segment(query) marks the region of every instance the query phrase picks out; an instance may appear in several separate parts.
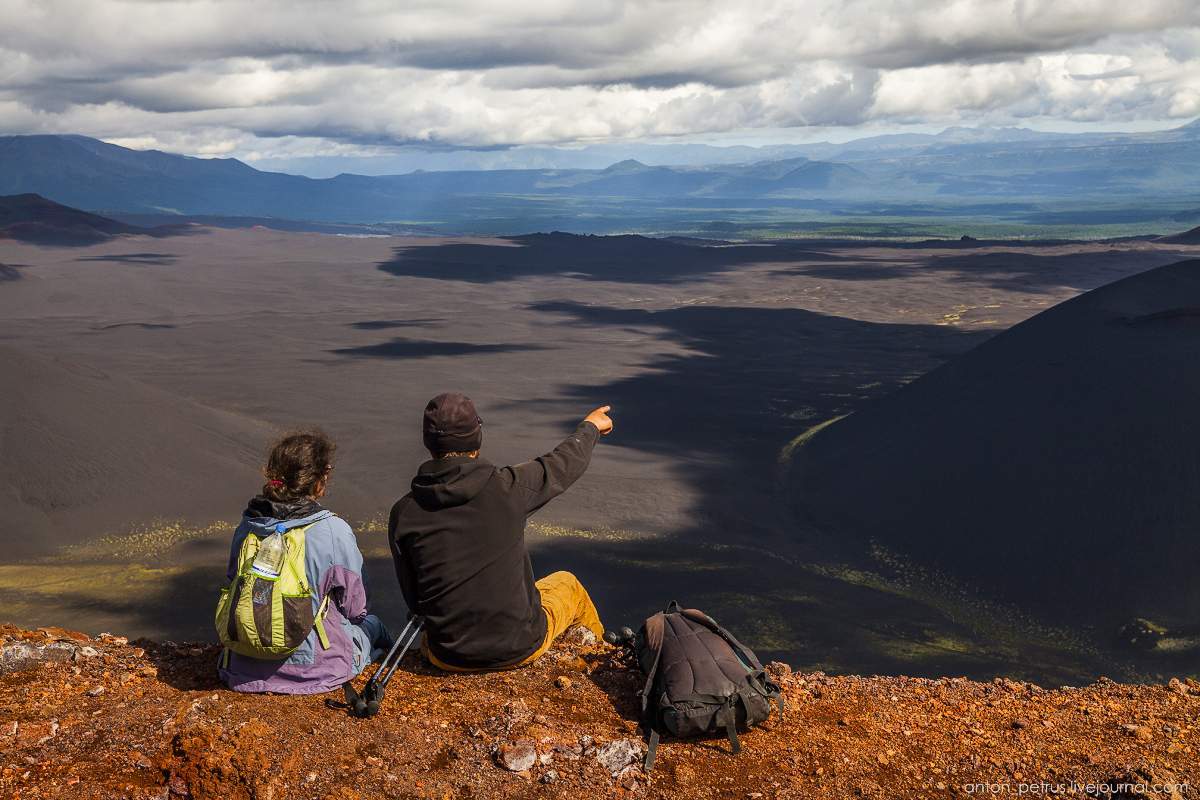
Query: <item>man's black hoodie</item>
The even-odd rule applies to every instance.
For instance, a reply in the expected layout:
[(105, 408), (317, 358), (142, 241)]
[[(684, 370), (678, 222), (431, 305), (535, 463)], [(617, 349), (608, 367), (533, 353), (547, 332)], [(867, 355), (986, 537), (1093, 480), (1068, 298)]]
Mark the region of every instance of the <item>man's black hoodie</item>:
[(398, 578), (409, 610), (426, 618), (427, 643), (434, 657), (447, 665), (466, 668), (494, 668), (515, 665), (536, 651), (546, 637), (547, 623), (525, 544), (524, 531), (527, 518), (574, 483), (585, 472), (600, 431), (586, 421), (550, 453), (519, 465), (497, 468), (485, 460), (460, 457), (430, 460), (421, 465), (411, 484), (411, 491), (392, 507), (389, 522), (389, 538)]

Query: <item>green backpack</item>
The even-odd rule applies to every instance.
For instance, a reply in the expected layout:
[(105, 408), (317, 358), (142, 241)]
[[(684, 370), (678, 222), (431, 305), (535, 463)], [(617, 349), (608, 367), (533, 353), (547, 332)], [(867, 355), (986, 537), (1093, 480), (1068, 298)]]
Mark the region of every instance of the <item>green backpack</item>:
[(228, 651), (256, 659), (276, 660), (286, 657), (300, 647), (315, 627), (322, 649), (330, 648), (324, 624), (329, 598), (324, 596), (314, 614), (313, 608), (314, 593), (307, 581), (305, 562), (306, 532), (311, 524), (282, 531), (285, 549), (284, 562), (278, 578), (266, 578), (251, 570), (262, 540), (252, 532), (245, 537), (238, 556), (238, 571), (229, 586), (221, 590), (215, 617), (217, 633), (226, 650), (223, 660), (228, 661)]

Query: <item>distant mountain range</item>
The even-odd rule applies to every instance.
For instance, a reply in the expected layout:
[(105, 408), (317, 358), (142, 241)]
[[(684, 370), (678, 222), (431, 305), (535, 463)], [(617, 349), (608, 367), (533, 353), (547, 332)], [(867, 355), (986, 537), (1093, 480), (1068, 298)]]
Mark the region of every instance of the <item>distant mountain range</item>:
[(689, 143), (604, 143), (575, 148), (535, 146), (480, 150), (424, 150), (414, 146), (398, 148), (388, 155), (362, 156), (321, 156), (259, 159), (252, 162), (256, 168), (319, 177), (330, 177), (347, 172), (370, 175), (406, 173), (420, 169), (431, 171), (458, 171), (512, 169), (602, 169), (617, 162), (630, 159), (657, 166), (708, 166), (805, 157), (816, 160), (846, 161), (895, 154), (907, 156), (952, 145), (977, 144), (1039, 144), (1162, 143), (1194, 135), (1195, 130), (1186, 126), (1174, 130), (1139, 134), (1111, 133), (1066, 134), (1017, 128), (977, 128), (953, 127), (936, 134), (896, 134), (872, 136), (840, 143), (777, 144), (760, 146)]
[[(941, 134), (884, 136), (847, 143), (745, 150), (746, 162), (656, 167), (629, 158), (600, 169), (514, 169), (462, 171), (421, 171), (389, 176), (340, 175), (324, 179), (260, 171), (234, 159), (204, 159), (152, 151), (135, 151), (82, 136), (37, 135), (0, 137), (0, 194), (35, 193), (76, 208), (127, 215), (204, 215), (277, 218), (334, 223), (408, 223), (415, 226), (449, 219), (486, 220), (511, 212), (517, 220), (531, 208), (538, 210), (538, 226), (587, 218), (589, 209), (605, 204), (643, 203), (652, 208), (808, 207), (834, 210), (872, 203), (997, 203), (1095, 200), (1100, 201), (1200, 197), (1200, 125), (1194, 124), (1156, 134), (1049, 134), (1017, 129), (989, 130), (952, 129)], [(481, 230), (466, 223), (462, 230)]]
[(75, 207), (139, 214), (254, 216), (337, 222), (379, 222), (418, 217), (429, 212), (450, 197), (473, 196), (669, 197), (684, 196), (746, 198), (836, 194), (867, 187), (869, 179), (854, 167), (799, 158), (760, 163), (706, 168), (651, 167), (629, 159), (602, 170), (517, 170), (418, 172), (394, 176), (341, 175), (326, 180), (258, 171), (237, 160), (193, 158), (154, 151), (135, 151), (81, 136), (18, 136), (0, 138), (0, 194), (34, 192)]

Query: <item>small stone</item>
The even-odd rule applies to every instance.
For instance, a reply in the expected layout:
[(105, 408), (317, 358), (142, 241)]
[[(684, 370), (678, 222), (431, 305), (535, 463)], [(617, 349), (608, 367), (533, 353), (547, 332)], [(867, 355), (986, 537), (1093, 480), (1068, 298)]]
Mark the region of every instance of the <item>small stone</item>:
[(599, 764), (609, 771), (614, 778), (618, 777), (626, 769), (640, 760), (643, 751), (641, 744), (630, 739), (622, 739), (609, 742), (596, 750), (595, 756)]
[(750, 792), (745, 796), (750, 800), (758, 800), (764, 796), (762, 792)]
[(104, 694), (106, 690), (104, 686), (100, 685), (93, 687), (86, 692), (87, 696), (92, 697), (97, 697)]
[(1120, 729), (1126, 734), (1140, 741), (1149, 741), (1152, 737), (1152, 732), (1147, 726), (1134, 724), (1123, 724)]
[(172, 774), (168, 782), (168, 788), (171, 794), (181, 797), (190, 797), (190, 790), (188, 784), (181, 776)]
[(1188, 695), (1190, 690), (1187, 684), (1184, 683), (1177, 678), (1171, 678), (1168, 684), (1168, 688), (1177, 694), (1184, 696)]
[(1018, 718), (1013, 720), (1011, 724), (1014, 729), (1019, 730), (1025, 729), (1029, 726), (1029, 722), (1025, 719), (1021, 718)]
[(591, 646), (597, 644), (597, 638), (591, 630), (581, 625), (577, 625), (568, 630), (563, 637), (566, 642), (584, 646)]
[(559, 776), (555, 770), (548, 770), (539, 779), (542, 784), (553, 784), (558, 780)]
[(877, 755), (876, 759), (880, 765), (887, 766), (890, 762), (888, 756), (883, 753)]
[(584, 755), (588, 755), (594, 749), (595, 745), (594, 739), (591, 735), (584, 734), (579, 737), (579, 742)]
[(150, 769), (155, 765), (144, 754), (136, 753), (135, 766), (141, 769)]
[(507, 732), (516, 726), (526, 724), (533, 719), (533, 715), (524, 700), (519, 698), (508, 702), (502, 707), (505, 729)]
[(533, 742), (526, 740), (518, 740), (503, 745), (498, 749), (496, 758), (498, 763), (510, 772), (521, 772), (531, 769), (537, 761), (537, 752)]
[(571, 688), (572, 684), (571, 680), (566, 675), (559, 675), (554, 682), (556, 687), (561, 690), (566, 690)]
[(311, 771), (306, 774), (304, 781), (306, 783), (312, 783), (316, 781), (318, 776), (315, 771)]
[(55, 718), (47, 722), (31, 722), (27, 721), (19, 725), (17, 732), (17, 746), (39, 746), (56, 737), (59, 730), (59, 723)]
[(573, 745), (563, 745), (559, 744), (552, 747), (552, 751), (554, 755), (570, 760), (577, 760), (583, 755), (583, 746), (579, 744)]
[(9, 736), (16, 736), (19, 728), (19, 723), (15, 720), (3, 725), (0, 729), (0, 735)]
[(365, 761), (369, 766), (376, 767), (383, 767), (383, 760), (375, 756), (366, 756)]
[(764, 667), (767, 674), (777, 682), (782, 682), (791, 678), (793, 674), (791, 667), (786, 663), (778, 661), (771, 661)]
[(843, 716), (838, 719), (838, 725), (845, 727), (850, 725), (850, 720), (847, 716)]
[(28, 668), (35, 665), (41, 661), (39, 649), (23, 642), (18, 642), (0, 647), (0, 671), (19, 670)]
[(96, 649), (90, 646), (84, 646), (77, 649), (75, 656), (76, 660), (99, 657), (99, 653)]
[(79, 648), (75, 644), (65, 641), (56, 641), (46, 645), (43, 649), (44, 658), (48, 661), (59, 662), (70, 662), (75, 660), (76, 652)]

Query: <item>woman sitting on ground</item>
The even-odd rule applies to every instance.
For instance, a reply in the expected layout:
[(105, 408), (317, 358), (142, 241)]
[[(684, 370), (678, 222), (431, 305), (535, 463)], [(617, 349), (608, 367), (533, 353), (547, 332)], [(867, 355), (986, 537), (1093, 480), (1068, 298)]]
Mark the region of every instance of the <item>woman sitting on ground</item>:
[[(303, 527), (303, 579), (298, 560), (292, 563), (293, 581), (308, 588), (313, 611), (300, 607), (300, 618), (316, 622), (298, 648), (285, 657), (270, 659), (249, 657), (226, 648), (221, 655), (220, 676), (235, 691), (307, 694), (329, 691), (357, 675), (391, 643), (381, 620), (368, 613), (368, 598), (362, 556), (350, 526), (318, 503), (325, 493), (333, 468), (334, 443), (320, 430), (288, 435), (273, 446), (265, 470), (267, 481), (260, 494), (251, 499), (233, 536), (228, 572), (232, 592), (239, 592), (236, 576), (260, 547), (244, 548), (247, 537), (258, 537), (251, 545), (264, 545), (272, 534)], [(251, 625), (261, 619), (262, 639), (269, 641), (272, 635), (270, 595), (265, 593), (251, 609)], [(250, 592), (272, 589), (270, 584), (252, 580), (241, 584)], [(285, 628), (275, 621), (275, 637)], [(284, 601), (297, 601), (283, 590)], [(223, 642), (230, 638), (218, 627)]]

